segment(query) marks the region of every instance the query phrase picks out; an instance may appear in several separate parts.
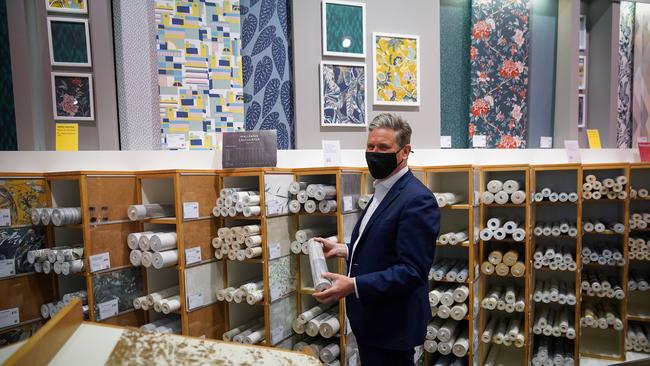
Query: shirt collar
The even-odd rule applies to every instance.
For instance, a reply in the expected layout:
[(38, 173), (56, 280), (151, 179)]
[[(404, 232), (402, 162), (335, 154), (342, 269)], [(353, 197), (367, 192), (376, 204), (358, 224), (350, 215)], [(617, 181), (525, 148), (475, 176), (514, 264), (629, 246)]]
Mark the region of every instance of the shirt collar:
[(398, 180), (408, 172), (409, 168), (410, 167), (406, 166), (395, 174), (389, 177), (380, 180), (376, 180), (372, 183), (375, 189), (375, 195), (379, 194), (382, 198), (392, 187)]

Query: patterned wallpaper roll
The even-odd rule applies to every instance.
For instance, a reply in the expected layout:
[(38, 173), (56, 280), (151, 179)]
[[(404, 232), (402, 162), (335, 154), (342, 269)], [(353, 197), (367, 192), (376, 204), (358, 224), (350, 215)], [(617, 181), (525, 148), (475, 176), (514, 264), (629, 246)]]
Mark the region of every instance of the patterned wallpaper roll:
[(635, 2), (621, 1), (620, 6), (620, 17), (618, 41), (618, 68), (617, 73), (618, 77), (617, 106), (617, 147), (622, 148), (628, 148), (632, 147), (632, 90), (633, 68), (634, 31), (635, 11)]

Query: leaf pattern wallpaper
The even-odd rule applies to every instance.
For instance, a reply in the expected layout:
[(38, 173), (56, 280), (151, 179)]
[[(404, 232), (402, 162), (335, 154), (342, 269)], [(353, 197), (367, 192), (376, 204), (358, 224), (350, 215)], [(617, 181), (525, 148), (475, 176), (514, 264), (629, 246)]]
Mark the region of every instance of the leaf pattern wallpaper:
[(381, 105), (409, 105), (418, 106), (420, 100), (418, 83), (419, 73), (418, 67), (419, 63), (419, 38), (415, 36), (394, 36), (386, 34), (377, 33), (373, 35), (375, 67), (374, 71), (375, 97), (374, 103)]
[(617, 73), (618, 77), (617, 120), (617, 147), (622, 148), (632, 148), (632, 89), (633, 67), (634, 23), (635, 3), (628, 1), (621, 1), (620, 6), (620, 15), (618, 47), (618, 68)]
[(357, 126), (362, 127), (366, 126), (367, 120), (367, 113), (365, 64), (327, 63), (322, 61), (321, 66), (321, 126)]
[(526, 148), (527, 120), (529, 30), (530, 0), (513, 1), (509, 0), (477, 0), (472, 2), (472, 20), (470, 58), (471, 80), (470, 102), (469, 145), (473, 146), (473, 136), (478, 135), (486, 136), (486, 148)]
[(287, 0), (241, 0), (240, 11), (242, 28), (241, 35), (243, 88), (244, 94), (245, 130), (277, 130), (278, 149), (291, 149), (295, 147), (291, 46), (290, 14)]
[(33, 272), (33, 265), (27, 261), (27, 252), (44, 247), (45, 239), (45, 232), (42, 226), (34, 228), (26, 228), (4, 229), (0, 229), (0, 260), (15, 259), (15, 266), (16, 274)]

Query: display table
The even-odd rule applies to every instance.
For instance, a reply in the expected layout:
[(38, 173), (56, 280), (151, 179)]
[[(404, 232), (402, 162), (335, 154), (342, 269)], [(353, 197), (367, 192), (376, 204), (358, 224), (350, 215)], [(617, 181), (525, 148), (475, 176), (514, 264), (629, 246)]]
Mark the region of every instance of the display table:
[(225, 342), (168, 334), (149, 333), (136, 329), (84, 322), (82, 318), (81, 303), (75, 300), (52, 319), (31, 338), (25, 341), (0, 349), (0, 363), (7, 365), (74, 365), (78, 364), (91, 365), (113, 365), (136, 364), (140, 365), (205, 364), (251, 365), (321, 365), (317, 359), (308, 355), (286, 350), (256, 346), (249, 346)]

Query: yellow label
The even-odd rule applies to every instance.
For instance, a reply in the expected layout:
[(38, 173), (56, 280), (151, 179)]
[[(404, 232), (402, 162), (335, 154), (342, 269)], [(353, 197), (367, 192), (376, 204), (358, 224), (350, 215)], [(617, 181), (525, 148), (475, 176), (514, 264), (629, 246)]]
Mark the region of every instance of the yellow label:
[(592, 149), (600, 149), (601, 147), (601, 142), (598, 129), (587, 129), (587, 133), (589, 148)]
[(74, 123), (56, 123), (56, 151), (78, 151), (78, 124)]

